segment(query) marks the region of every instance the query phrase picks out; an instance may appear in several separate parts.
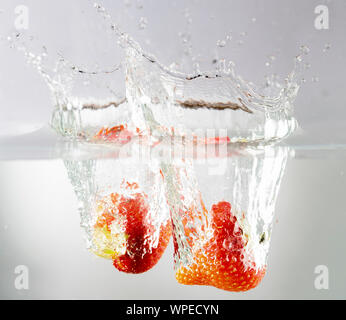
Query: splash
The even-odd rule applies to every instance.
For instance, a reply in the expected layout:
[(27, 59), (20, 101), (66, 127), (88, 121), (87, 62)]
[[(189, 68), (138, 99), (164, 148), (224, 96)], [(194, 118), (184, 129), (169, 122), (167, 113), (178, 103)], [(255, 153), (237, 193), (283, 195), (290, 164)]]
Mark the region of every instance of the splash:
[[(245, 80), (237, 74), (233, 61), (215, 60), (215, 70), (201, 71), (197, 59), (192, 54), (190, 27), (192, 23), (189, 11), (184, 12), (188, 29), (180, 35), (184, 38), (185, 53), (194, 72), (186, 73), (174, 69), (174, 64), (165, 67), (154, 55), (143, 50), (140, 44), (111, 20), (111, 15), (99, 4), (93, 4), (97, 11), (108, 24), (115, 37), (115, 41), (125, 53), (125, 60), (106, 70), (87, 70), (72, 63), (59, 53), (53, 68), (49, 68), (45, 63), (47, 56), (47, 48), (40, 54), (34, 54), (26, 49), (26, 45), (18, 40), (23, 36), (16, 35), (11, 41), (16, 48), (23, 52), (27, 60), (40, 73), (47, 84), (54, 104), (51, 122), (52, 127), (63, 136), (90, 141), (103, 128), (111, 128), (126, 124), (133, 133), (139, 131), (158, 136), (171, 135), (187, 136), (192, 135), (205, 135), (209, 129), (226, 129), (229, 142), (252, 142), (268, 143), (282, 139), (290, 135), (298, 125), (293, 115), (294, 111), (293, 104), (298, 93), (308, 48), (303, 47), (295, 59), (293, 69), (282, 84), (274, 77), (268, 77), (264, 85), (259, 86)], [(126, 80), (126, 93), (118, 95), (111, 86), (112, 78), (121, 73)], [(223, 47), (225, 40), (218, 40), (217, 45)], [(149, 22), (143, 16), (141, 22)]]
[(67, 59), (60, 53), (48, 53), (48, 49), (43, 45), (40, 53), (35, 53), (28, 48), (34, 41), (33, 37), (23, 34), (17, 33), (10, 36), (7, 40), (11, 46), (23, 54), (28, 64), (32, 66), (41, 76), (45, 82), (51, 94), (51, 98), (53, 106), (52, 115), (50, 122), (51, 126), (62, 136), (75, 139), (88, 140), (92, 139), (101, 128), (101, 124), (105, 127), (126, 124), (129, 119), (129, 110), (125, 94), (117, 93), (117, 85), (114, 81), (121, 73), (122, 67), (121, 63), (115, 65), (106, 70), (99, 68), (92, 70), (78, 66)]
[[(294, 131), (297, 125), (296, 121), (293, 116), (293, 103), (298, 93), (302, 74), (304, 57), (307, 53), (307, 48), (301, 48), (300, 54), (295, 58), (293, 71), (286, 78), (284, 83), (280, 83), (273, 79), (268, 79), (264, 86), (257, 86), (245, 80), (235, 72), (234, 63), (223, 60), (218, 61), (216, 70), (187, 74), (173, 70), (159, 62), (155, 56), (143, 50), (139, 43), (115, 24), (110, 22), (110, 27), (115, 34), (120, 44), (126, 52), (125, 70), (126, 74), (126, 96), (133, 108), (132, 112), (139, 126), (161, 135), (174, 131), (175, 134), (186, 135), (189, 129), (205, 131), (214, 128), (226, 128), (231, 142), (275, 141), (286, 137)], [(98, 4), (94, 4), (97, 11), (106, 19), (110, 20), (110, 16), (106, 9)], [(191, 56), (191, 44), (185, 40), (187, 53)]]

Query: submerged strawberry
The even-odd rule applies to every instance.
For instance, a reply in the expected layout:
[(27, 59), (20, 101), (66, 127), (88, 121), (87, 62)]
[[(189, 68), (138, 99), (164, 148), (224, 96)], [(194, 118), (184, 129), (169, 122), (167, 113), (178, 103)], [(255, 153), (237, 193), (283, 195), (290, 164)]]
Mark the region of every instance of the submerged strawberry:
[(210, 285), (224, 290), (233, 291), (246, 291), (256, 287), (262, 279), (266, 270), (266, 266), (256, 266), (255, 262), (244, 258), (247, 239), (238, 223), (237, 218), (231, 213), (231, 205), (227, 202), (222, 202), (212, 206), (211, 222), (210, 226), (213, 232), (211, 239), (207, 239), (202, 247), (197, 249), (193, 254), (193, 263), (187, 267), (181, 265), (176, 272), (176, 278), (179, 283), (189, 285)]
[[(112, 194), (101, 201), (98, 210), (100, 214), (94, 227), (93, 251), (99, 256), (113, 260), (113, 265), (120, 271), (128, 273), (142, 273), (152, 268), (158, 262), (165, 250), (169, 242), (171, 234), (171, 224), (169, 220), (162, 224), (159, 231), (148, 219), (149, 207), (148, 200), (145, 194), (136, 191), (127, 196), (116, 194)], [(136, 184), (128, 184), (128, 188), (136, 189)], [(155, 233), (159, 240), (154, 244)]]

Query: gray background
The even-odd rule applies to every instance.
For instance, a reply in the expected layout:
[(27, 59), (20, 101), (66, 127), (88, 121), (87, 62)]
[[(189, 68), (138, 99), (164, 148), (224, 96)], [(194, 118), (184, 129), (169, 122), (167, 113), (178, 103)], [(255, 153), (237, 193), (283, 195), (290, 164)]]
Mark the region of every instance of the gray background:
[[(247, 79), (260, 82), (267, 73), (278, 72), (283, 78), (292, 68), (294, 56), (298, 53), (300, 45), (306, 45), (311, 49), (308, 59), (312, 66), (305, 74), (306, 82), (302, 87), (295, 105), (297, 118), (302, 128), (286, 143), (291, 145), (298, 157), (289, 161), (278, 200), (275, 226), (269, 258), (268, 273), (260, 286), (251, 292), (240, 294), (224, 292), (213, 288), (180, 286), (174, 279), (171, 247), (156, 267), (143, 275), (134, 276), (117, 273), (108, 262), (87, 253), (79, 226), (76, 200), (61, 160), (25, 160), (29, 158), (55, 158), (56, 138), (44, 130), (28, 136), (24, 135), (46, 126), (52, 108), (48, 90), (41, 78), (24, 60), (21, 54), (11, 49), (2, 40), (0, 54), (0, 158), (14, 161), (0, 161), (0, 298), (90, 298), (145, 299), (188, 298), (192, 299), (311, 298), (346, 298), (345, 224), (346, 220), (346, 208), (344, 200), (346, 177), (345, 153), (336, 150), (343, 149), (346, 143), (345, 59), (346, 1), (157, 1), (145, 1), (143, 8), (135, 1), (130, 1), (131, 6), (109, 0), (102, 2), (121, 25), (164, 63), (179, 61), (182, 55), (181, 39), (177, 34), (187, 29), (183, 11), (189, 6), (193, 22), (191, 29), (194, 54), (200, 53), (202, 61), (206, 66), (216, 56), (234, 59), (238, 73)], [(91, 1), (33, 1), (20, 1), (30, 9), (30, 27), (27, 33), (36, 37), (30, 45), (35, 53), (45, 44), (53, 59), (55, 51), (60, 50), (73, 61), (92, 66), (97, 62), (106, 68), (118, 62), (122, 55), (102, 21), (96, 14)], [(13, 31), (15, 1), (3, 0), (0, 6), (0, 35), (5, 37)], [(30, 272), (30, 291), (17, 291), (14, 287), (14, 268), (21, 264), (28, 265)], [(327, 4), (330, 12), (330, 29), (319, 31), (314, 28), (314, 7), (319, 4)], [(330, 290), (315, 290), (314, 285), (314, 268), (319, 264), (327, 265), (330, 275)], [(216, 41), (225, 38), (231, 30), (233, 35), (233, 41), (224, 48), (216, 50)], [(148, 17), (148, 27), (141, 31), (138, 26), (140, 17)], [(277, 58), (268, 70), (265, 64), (273, 53)], [(330, 44), (332, 49), (322, 52), (326, 44)], [(319, 77), (319, 82), (311, 82), (312, 77)], [(123, 83), (119, 82), (119, 91), (123, 90)], [(244, 45), (236, 44), (243, 39)]]

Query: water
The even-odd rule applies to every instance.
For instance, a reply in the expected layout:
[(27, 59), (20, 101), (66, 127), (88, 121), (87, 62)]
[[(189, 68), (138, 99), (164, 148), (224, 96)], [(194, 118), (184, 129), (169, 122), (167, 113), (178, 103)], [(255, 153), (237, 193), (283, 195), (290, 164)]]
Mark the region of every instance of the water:
[[(81, 227), (84, 232), (87, 248), (97, 256), (112, 260), (119, 270), (124, 271), (115, 263), (132, 248), (127, 242), (129, 217), (136, 217), (140, 213), (133, 208), (124, 210), (132, 216), (123, 215), (121, 208), (132, 201), (142, 208), (146, 208), (143, 223), (150, 226), (143, 235), (142, 243), (147, 244), (140, 257), (150, 256), (157, 250), (163, 254), (173, 231), (174, 261), (177, 280), (184, 284), (189, 284), (180, 279), (180, 274), (201, 266), (222, 266), (227, 273), (236, 266), (231, 261), (236, 258), (242, 273), (260, 274), (259, 283), (266, 272), (270, 246), (276, 201), (289, 154), (289, 149), (282, 147), (265, 147), (261, 149), (244, 146), (234, 148), (224, 143), (215, 148), (215, 144), (209, 144), (206, 149), (204, 143), (189, 145), (170, 140), (149, 146), (144, 140), (132, 140), (126, 144), (112, 146), (112, 154), (104, 158), (77, 160), (65, 160), (64, 163), (79, 204)], [(232, 217), (237, 220), (236, 228), (241, 232), (242, 245), (237, 249), (235, 245), (235, 235), (230, 234), (218, 236), (214, 221), (215, 207), (228, 204), (232, 209)], [(221, 248), (224, 258), (207, 253), (213, 245)], [(219, 286), (206, 276), (204, 284), (211, 285), (224, 289), (224, 286)], [(229, 218), (222, 220), (222, 230), (226, 230)], [(108, 219), (112, 219), (106, 230), (103, 223)], [(226, 290), (239, 291), (231, 286)], [(131, 269), (133, 273), (140, 273)]]
[[(75, 194), (62, 159), (48, 160), (0, 161), (1, 193), (0, 237), (2, 244), (0, 277), (2, 281), (1, 297), (12, 299), (30, 298), (35, 299), (166, 299), (261, 299), (320, 299), (322, 294), (325, 298), (338, 299), (345, 298), (345, 258), (343, 254), (345, 239), (344, 191), (346, 184), (345, 154), (341, 157), (335, 157), (330, 151), (324, 155), (292, 157), (291, 152), (287, 160), (276, 201), (267, 261), (267, 272), (261, 283), (256, 289), (243, 294), (239, 294), (204, 286), (181, 286), (174, 278), (174, 249), (171, 242), (157, 265), (145, 274), (133, 276), (118, 272), (112, 265), (112, 261), (97, 257), (86, 248), (83, 239), (84, 227), (80, 227), (80, 216), (76, 211), (81, 204)], [(221, 161), (202, 160), (198, 163), (196, 158), (194, 173), (205, 207), (208, 211), (225, 196), (233, 204), (231, 191), (233, 183), (229, 180), (223, 183), (223, 175), (207, 177), (206, 168), (213, 174), (219, 167)], [(253, 158), (239, 155), (232, 166), (232, 158), (227, 159), (226, 175), (231, 176), (236, 162), (241, 163), (244, 186), (246, 176), (255, 189), (256, 184), (262, 190), (276, 179), (256, 170), (256, 163), (276, 163), (278, 169), (280, 162), (284, 162), (285, 153), (274, 153)], [(314, 289), (314, 269), (317, 264), (326, 264), (333, 273), (330, 290), (321, 291)], [(30, 268), (30, 291), (17, 291), (13, 284), (13, 268), (22, 263)], [(114, 160), (92, 158), (90, 162), (96, 162), (99, 168)], [(82, 190), (88, 183), (89, 179), (80, 180)], [(255, 191), (246, 192), (243, 203), (248, 194), (260, 197)], [(108, 173), (99, 177), (106, 181)], [(120, 189), (111, 188), (111, 193)], [(90, 176), (86, 169), (84, 176)], [(268, 181), (260, 185), (258, 181)], [(223, 194), (223, 186), (228, 188)], [(268, 194), (263, 201), (270, 198)]]

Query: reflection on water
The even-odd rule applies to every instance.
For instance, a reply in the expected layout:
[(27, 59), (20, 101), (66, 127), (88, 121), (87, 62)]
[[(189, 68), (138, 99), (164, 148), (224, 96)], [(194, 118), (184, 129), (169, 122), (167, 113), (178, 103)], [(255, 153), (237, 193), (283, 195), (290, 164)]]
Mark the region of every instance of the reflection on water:
[(256, 287), (262, 279), (266, 271), (276, 200), (289, 153), (288, 148), (267, 146), (259, 149), (247, 146), (234, 146), (226, 143), (212, 144), (200, 143), (188, 144), (178, 143), (170, 144), (166, 141), (152, 145), (145, 140), (131, 140), (126, 144), (104, 145), (108, 150), (112, 150), (112, 156), (103, 158), (64, 160), (68, 175), (79, 202), (79, 210), (82, 228), (85, 232), (87, 245), (91, 252), (103, 258), (110, 259), (118, 270), (128, 273), (142, 273), (154, 267), (165, 250), (173, 233), (175, 270), (176, 278), (179, 283), (190, 285), (209, 285), (230, 291), (245, 291)]

